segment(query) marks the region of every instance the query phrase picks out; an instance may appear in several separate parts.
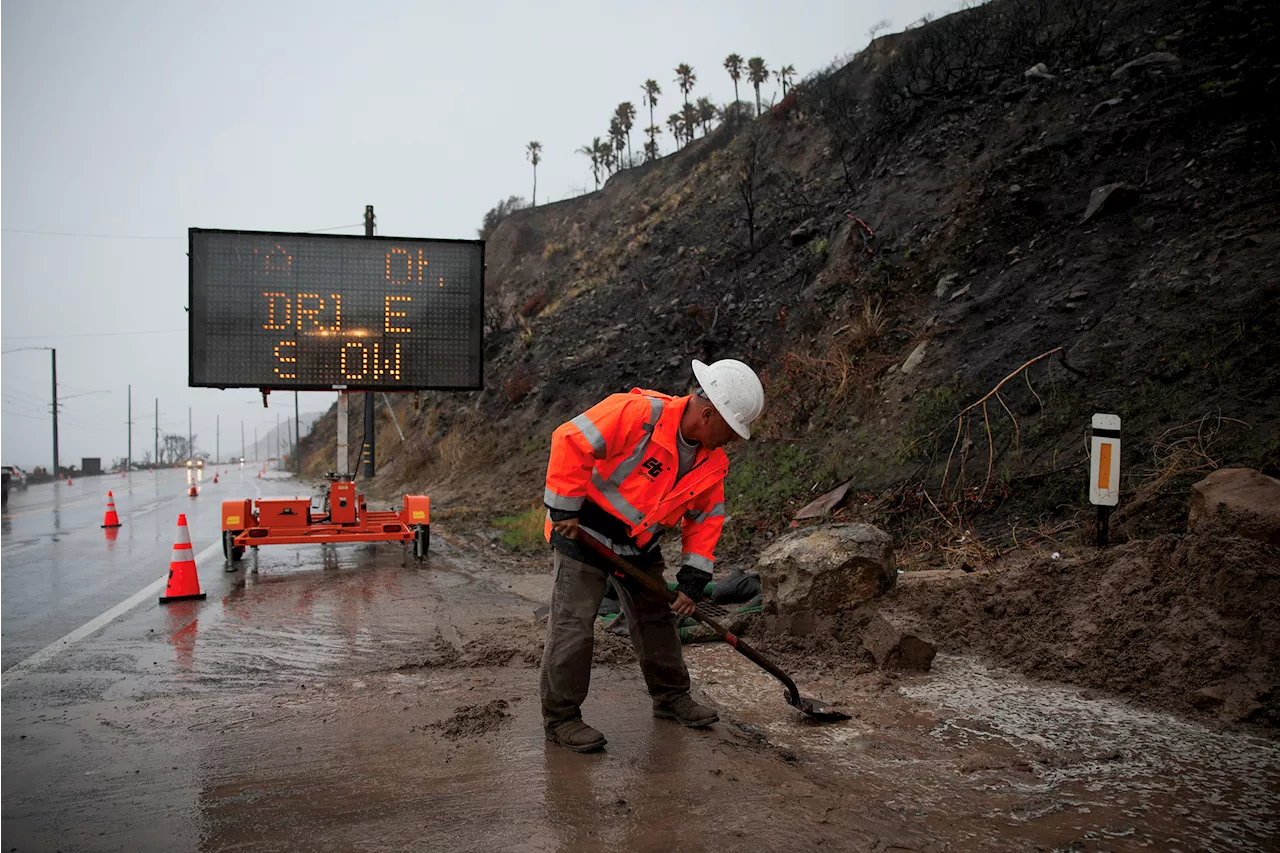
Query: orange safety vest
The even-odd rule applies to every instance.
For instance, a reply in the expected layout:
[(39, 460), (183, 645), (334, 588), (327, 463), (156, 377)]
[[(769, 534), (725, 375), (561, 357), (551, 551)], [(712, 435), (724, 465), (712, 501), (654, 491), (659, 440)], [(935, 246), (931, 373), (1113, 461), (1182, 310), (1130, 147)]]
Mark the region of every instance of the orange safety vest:
[[(728, 457), (721, 448), (710, 452), (699, 446), (692, 467), (677, 484), (679, 426), (690, 397), (677, 397), (634, 387), (630, 393), (612, 395), (553, 431), (544, 502), (552, 510), (579, 511), (587, 499), (625, 523), (628, 532), (643, 549), (665, 528), (682, 527), (682, 564), (710, 573), (714, 564), (714, 551), (724, 523), (724, 479), (728, 469)], [(549, 542), (552, 528), (549, 512), (544, 531)]]

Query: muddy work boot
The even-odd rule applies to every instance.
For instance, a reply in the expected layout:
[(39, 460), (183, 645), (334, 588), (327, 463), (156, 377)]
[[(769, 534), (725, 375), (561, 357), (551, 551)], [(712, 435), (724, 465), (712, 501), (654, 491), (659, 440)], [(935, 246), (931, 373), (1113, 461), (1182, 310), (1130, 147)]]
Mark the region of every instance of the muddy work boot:
[(547, 727), (546, 732), (547, 739), (555, 742), (572, 751), (583, 753), (597, 751), (603, 748), (607, 742), (604, 736), (598, 731), (584, 723), (581, 719), (572, 719)]
[(655, 703), (653, 710), (655, 717), (673, 719), (685, 726), (695, 728), (705, 727), (718, 721), (719, 717), (716, 710), (707, 706), (701, 705), (686, 694), (675, 700), (665, 703)]

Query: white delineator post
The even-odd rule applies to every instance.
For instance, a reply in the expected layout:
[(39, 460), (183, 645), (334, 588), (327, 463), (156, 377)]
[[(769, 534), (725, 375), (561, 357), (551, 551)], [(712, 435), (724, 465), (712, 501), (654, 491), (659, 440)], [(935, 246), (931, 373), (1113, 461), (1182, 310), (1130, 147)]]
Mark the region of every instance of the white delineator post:
[(340, 390), (337, 408), (336, 443), (337, 447), (337, 466), (335, 470), (337, 474), (348, 474), (348, 393), (344, 390)]
[(1118, 504), (1119, 488), (1121, 418), (1117, 414), (1093, 414), (1091, 432), (1090, 471), (1090, 500), (1098, 509), (1098, 530), (1097, 543), (1100, 548), (1107, 545), (1109, 510)]

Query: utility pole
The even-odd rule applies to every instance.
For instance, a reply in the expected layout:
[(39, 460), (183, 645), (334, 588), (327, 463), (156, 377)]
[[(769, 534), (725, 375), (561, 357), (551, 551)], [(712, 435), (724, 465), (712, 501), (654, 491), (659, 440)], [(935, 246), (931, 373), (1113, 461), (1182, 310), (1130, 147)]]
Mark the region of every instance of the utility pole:
[(131, 393), (131, 383), (128, 387), (127, 403), (128, 407), (128, 446), (126, 460), (126, 470), (131, 472), (132, 448), (132, 424)]
[(300, 440), (299, 405), (298, 391), (295, 391), (295, 428), (294, 432), (295, 462), (296, 473), (300, 478), (302, 471), (302, 464), (299, 450)]
[(256, 425), (254, 430), (255, 438), (255, 457), (254, 461), (256, 462), (259, 460), (258, 449), (259, 438), (258, 437), (258, 429)]
[(56, 348), (38, 346), (22, 347), (3, 351), (6, 353), (41, 350), (49, 350), (51, 354), (51, 395), (52, 403), (51, 407), (52, 421), (52, 446), (53, 466), (51, 474), (55, 479), (59, 477), (58, 411)]
[(215, 455), (214, 466), (220, 464), (220, 413), (216, 417), (216, 434)]
[(159, 439), (158, 410), (158, 397), (155, 400), (155, 438), (154, 459), (154, 463), (157, 467), (161, 464), (159, 454)]
[(194, 459), (194, 445), (193, 440), (191, 407), (189, 407), (189, 431), (188, 454), (188, 459)]
[[(364, 445), (362, 451), (362, 457), (364, 464), (364, 474), (366, 478), (373, 479), (375, 472), (375, 447), (376, 435), (374, 415), (375, 401), (373, 391), (366, 391), (364, 403)], [(372, 205), (366, 205), (364, 222), (366, 238), (374, 236), (375, 222), (374, 209)]]
[(55, 479), (59, 477), (58, 415), (56, 356), (56, 348), (52, 348), (51, 353), (52, 379), (52, 432), (53, 454), (53, 469), (52, 474)]

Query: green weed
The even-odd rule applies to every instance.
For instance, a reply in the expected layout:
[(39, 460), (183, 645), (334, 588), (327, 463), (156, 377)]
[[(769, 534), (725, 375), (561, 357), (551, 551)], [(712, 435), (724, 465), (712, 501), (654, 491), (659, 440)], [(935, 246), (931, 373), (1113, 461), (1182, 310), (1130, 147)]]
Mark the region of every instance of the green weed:
[(755, 511), (779, 505), (788, 497), (806, 490), (810, 485), (808, 478), (812, 463), (808, 454), (793, 443), (785, 442), (762, 443), (760, 451), (749, 458), (733, 461), (726, 483), (726, 497), (734, 512)]
[(544, 529), (546, 510), (541, 504), (536, 504), (519, 513), (498, 518), (492, 524), (503, 531), (501, 539), (503, 545), (509, 549), (519, 551), (540, 551), (546, 548)]

